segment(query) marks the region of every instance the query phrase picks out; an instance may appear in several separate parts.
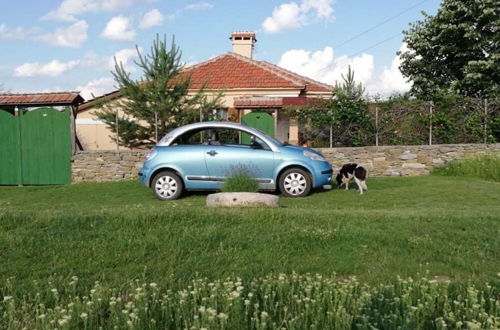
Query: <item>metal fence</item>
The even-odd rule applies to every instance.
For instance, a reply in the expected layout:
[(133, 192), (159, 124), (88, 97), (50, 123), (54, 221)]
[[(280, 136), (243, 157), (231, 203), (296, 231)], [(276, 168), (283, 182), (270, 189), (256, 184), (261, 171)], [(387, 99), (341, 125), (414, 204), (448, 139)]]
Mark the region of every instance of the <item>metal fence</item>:
[(315, 147), (331, 147), (373, 145), (411, 145), (465, 143), (491, 143), (500, 142), (500, 99), (483, 99), (461, 98), (460, 100), (444, 101), (438, 103), (413, 100), (406, 102), (389, 102), (370, 103), (365, 110), (367, 119), (365, 125), (347, 120), (342, 121), (337, 125), (316, 125), (309, 123), (301, 123), (299, 127), (301, 141), (298, 143), (311, 145)]

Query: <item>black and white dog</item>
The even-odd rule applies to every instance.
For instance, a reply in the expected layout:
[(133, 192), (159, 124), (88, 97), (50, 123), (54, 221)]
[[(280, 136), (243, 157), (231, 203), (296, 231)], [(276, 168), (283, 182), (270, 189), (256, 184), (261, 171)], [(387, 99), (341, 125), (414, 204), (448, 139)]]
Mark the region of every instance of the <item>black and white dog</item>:
[(336, 177), (336, 179), (339, 189), (343, 185), (345, 185), (345, 189), (348, 190), (348, 186), (351, 180), (354, 179), (358, 187), (360, 194), (363, 194), (363, 190), (367, 190), (366, 180), (367, 174), (367, 170), (360, 165), (353, 163), (343, 165)]

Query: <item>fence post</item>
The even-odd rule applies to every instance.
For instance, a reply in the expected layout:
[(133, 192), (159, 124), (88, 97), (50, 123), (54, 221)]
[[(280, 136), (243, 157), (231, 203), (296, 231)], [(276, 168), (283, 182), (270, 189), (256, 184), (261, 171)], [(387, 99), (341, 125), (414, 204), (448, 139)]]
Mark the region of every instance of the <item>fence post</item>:
[(433, 107), (433, 101), (431, 101), (430, 104), (429, 110), (430, 114), (429, 119), (429, 145), (432, 145), (432, 125)]
[(488, 104), (487, 99), (484, 99), (484, 144), (488, 143), (487, 142), (487, 128), (488, 110)]
[(333, 131), (332, 124), (330, 124), (329, 133), (329, 147), (332, 148), (333, 144)]
[(115, 117), (116, 125), (116, 147), (119, 152), (119, 120), (118, 111), (117, 109)]
[(375, 121), (376, 131), (375, 140), (375, 144), (378, 148), (379, 144), (379, 128), (378, 111), (378, 107), (375, 107)]
[(157, 112), (155, 109), (155, 141), (158, 142), (158, 121), (157, 123), (158, 119)]

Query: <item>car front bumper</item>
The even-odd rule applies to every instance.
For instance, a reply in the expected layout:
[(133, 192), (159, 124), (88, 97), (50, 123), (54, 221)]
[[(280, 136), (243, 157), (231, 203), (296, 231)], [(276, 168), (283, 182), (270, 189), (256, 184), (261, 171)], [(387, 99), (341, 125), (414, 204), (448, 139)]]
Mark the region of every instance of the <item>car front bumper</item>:
[(313, 165), (313, 171), (314, 187), (317, 188), (330, 184), (332, 177), (333, 173), (333, 169), (330, 163), (326, 161), (316, 161)]

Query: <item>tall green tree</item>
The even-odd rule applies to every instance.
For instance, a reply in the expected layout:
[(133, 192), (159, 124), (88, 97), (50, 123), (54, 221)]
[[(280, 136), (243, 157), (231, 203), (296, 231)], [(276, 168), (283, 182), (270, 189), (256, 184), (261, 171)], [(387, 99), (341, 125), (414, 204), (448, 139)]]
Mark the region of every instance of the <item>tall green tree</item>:
[[(194, 92), (190, 90), (191, 80), (189, 73), (185, 71), (181, 58), (181, 52), (174, 39), (168, 47), (166, 35), (162, 40), (158, 35), (153, 43), (149, 54), (143, 55), (137, 46), (138, 60), (134, 62), (143, 75), (139, 80), (133, 79), (130, 73), (126, 71), (122, 63), (118, 63), (115, 57), (115, 69), (112, 73), (122, 97), (117, 100), (102, 101), (97, 116), (105, 122), (114, 134), (112, 138), (116, 140), (117, 131), (119, 144), (129, 147), (149, 146), (155, 143), (171, 129), (192, 122), (199, 121), (202, 114), (220, 106), (221, 93), (207, 95), (204, 86)], [(116, 114), (119, 108), (124, 115)]]
[(455, 93), (463, 96), (482, 97), (497, 97), (500, 93), (500, 6), (498, 0), (443, 0), (441, 7), (434, 16), (423, 13), (424, 19), (413, 23), (409, 29), (404, 32), (404, 38), (409, 50), (400, 54), (402, 61), (400, 68), (403, 75), (413, 81), (412, 93), (419, 97), (430, 98), (434, 95), (439, 94)]
[(368, 106), (364, 96), (365, 89), (362, 84), (355, 81), (355, 74), (349, 65), (346, 75), (342, 74), (342, 82), (336, 83), (333, 92), (333, 98), (324, 102), (317, 102), (313, 103), (307, 107), (288, 109), (290, 115), (296, 117), (300, 122), (304, 124), (304, 128), (301, 132), (304, 140), (312, 142), (316, 146), (328, 146), (331, 140), (333, 146), (357, 146), (369, 144), (373, 138), (373, 125), (368, 110)]
[(333, 141), (335, 145), (350, 146), (357, 146), (369, 144), (373, 137), (373, 127), (365, 97), (364, 98), (365, 89), (361, 83), (356, 82), (354, 72), (349, 65), (346, 75), (342, 74), (342, 81), (340, 84), (336, 82), (334, 90), (334, 96), (328, 105), (331, 125), (333, 126)]

